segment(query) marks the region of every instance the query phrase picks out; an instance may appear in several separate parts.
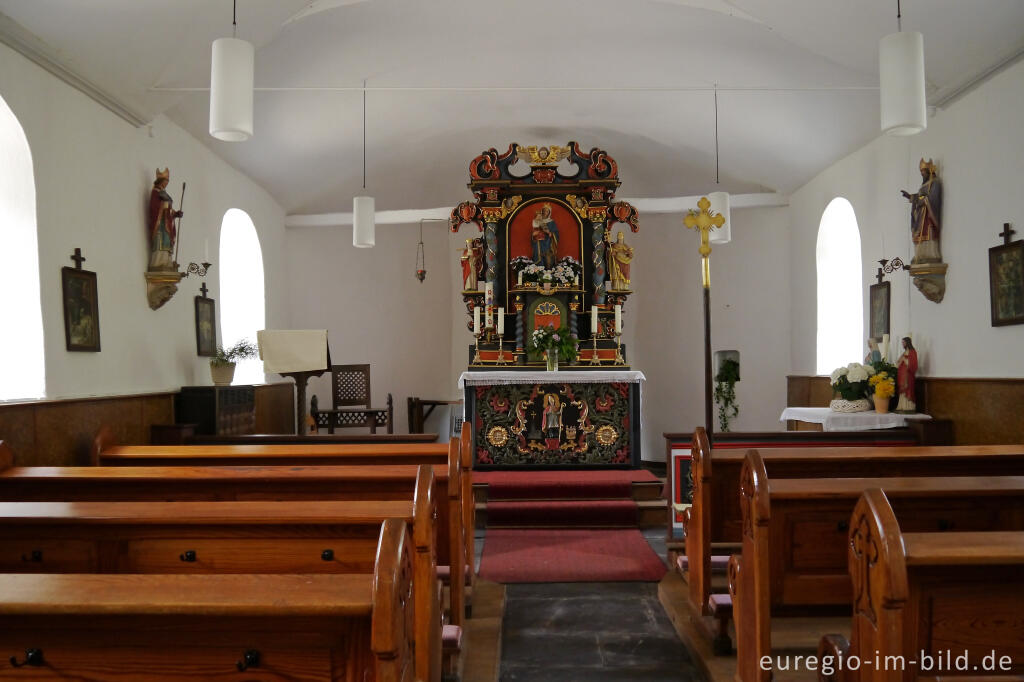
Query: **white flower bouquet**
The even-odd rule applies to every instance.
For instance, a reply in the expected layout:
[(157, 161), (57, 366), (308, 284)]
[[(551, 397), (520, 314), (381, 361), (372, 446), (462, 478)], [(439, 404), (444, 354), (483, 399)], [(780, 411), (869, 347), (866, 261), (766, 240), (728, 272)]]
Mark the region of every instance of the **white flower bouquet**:
[(851, 363), (847, 366), (838, 368), (831, 373), (831, 384), (834, 390), (841, 395), (844, 400), (852, 401), (866, 398), (870, 376), (875, 374), (875, 369), (869, 365), (865, 365), (858, 363)]

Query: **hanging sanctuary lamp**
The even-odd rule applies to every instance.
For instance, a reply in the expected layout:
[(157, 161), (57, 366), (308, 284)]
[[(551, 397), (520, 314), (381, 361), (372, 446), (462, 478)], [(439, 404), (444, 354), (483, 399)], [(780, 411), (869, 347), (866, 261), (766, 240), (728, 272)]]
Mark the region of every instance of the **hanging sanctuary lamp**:
[(420, 231), (419, 240), (417, 247), (415, 277), (422, 283), (425, 279), (426, 274), (423, 235), (423, 222), (422, 218), (419, 222), (419, 227)]

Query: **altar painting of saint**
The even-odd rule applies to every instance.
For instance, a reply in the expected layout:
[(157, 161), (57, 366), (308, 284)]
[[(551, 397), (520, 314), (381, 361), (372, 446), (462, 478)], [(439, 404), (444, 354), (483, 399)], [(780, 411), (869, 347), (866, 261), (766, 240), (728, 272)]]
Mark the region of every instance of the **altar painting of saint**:
[(553, 269), (559, 260), (565, 257), (571, 257), (579, 262), (583, 262), (581, 235), (582, 229), (579, 217), (563, 204), (555, 200), (542, 200), (523, 205), (508, 221), (508, 258), (524, 257), (547, 269)]

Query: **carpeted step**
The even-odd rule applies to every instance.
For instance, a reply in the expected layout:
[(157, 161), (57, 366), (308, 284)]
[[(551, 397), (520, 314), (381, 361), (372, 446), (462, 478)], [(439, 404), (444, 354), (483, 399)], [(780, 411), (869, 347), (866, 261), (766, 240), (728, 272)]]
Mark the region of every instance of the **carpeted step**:
[(495, 529), (487, 532), (479, 572), (482, 579), (509, 583), (539, 582), (624, 581), (658, 581), (665, 575), (666, 567), (637, 529)]
[(490, 501), (487, 505), (487, 527), (504, 526), (546, 526), (550, 527), (567, 526), (636, 526), (638, 522), (638, 511), (636, 503), (631, 500), (592, 500), (583, 504), (574, 500), (549, 500), (545, 501)]
[(660, 480), (645, 470), (610, 471), (606, 470), (586, 470), (582, 471), (557, 471), (547, 472), (525, 471), (473, 472), (473, 483), (487, 485), (487, 502), (499, 500), (613, 499), (633, 499), (633, 483), (656, 483)]

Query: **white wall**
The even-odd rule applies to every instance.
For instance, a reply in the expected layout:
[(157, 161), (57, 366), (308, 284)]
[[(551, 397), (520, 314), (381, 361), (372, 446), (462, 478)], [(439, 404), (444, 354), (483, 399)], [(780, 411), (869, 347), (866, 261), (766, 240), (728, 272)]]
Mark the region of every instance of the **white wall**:
[[(287, 229), (288, 295), (291, 328), (327, 328), (332, 362), (336, 364), (370, 364), (373, 407), (384, 406), (387, 393), (394, 395), (396, 432), (407, 432), (406, 398), (449, 399), (454, 388), (450, 350), (452, 346), (451, 300), (454, 295), (449, 262), (458, 255), (448, 249), (447, 225), (430, 221), (424, 228), (426, 279), (421, 283), (414, 277), (418, 225), (377, 225), (375, 247), (366, 249), (353, 248), (351, 226), (295, 228)], [(311, 380), (308, 395), (317, 394), (320, 407), (331, 407), (330, 375)]]
[[(170, 193), (179, 201), (182, 180), (187, 182), (179, 262), (202, 261), (207, 239), (214, 268), (206, 279), (210, 297), (218, 298), (216, 269), (221, 218), (233, 206), (248, 211), (259, 233), (264, 256), (268, 326), (282, 324), (286, 317), (283, 210), (265, 191), (220, 159), (201, 143), (162, 116), (148, 127), (135, 128), (8, 48), (0, 44), (0, 93), (22, 124), (32, 152), (35, 174), (48, 398), (170, 390), (187, 384), (210, 384), (207, 362), (196, 356), (193, 301), (201, 282), (193, 276), (182, 281), (175, 296), (156, 312), (148, 308), (144, 275), (149, 260), (145, 212), (156, 167), (171, 169)], [(97, 272), (102, 353), (66, 352), (64, 339), (60, 268), (72, 264), (68, 256), (79, 246), (87, 260), (82, 267)]]
[(891, 330), (894, 338), (912, 331), (923, 375), (961, 377), (1024, 377), (1024, 326), (991, 327), (987, 248), (1001, 243), (1002, 224), (1009, 221), (1018, 231), (1014, 238), (1024, 238), (1024, 194), (1020, 187), (1024, 153), (1024, 61), (999, 74), (930, 119), (926, 132), (907, 138), (882, 136), (830, 167), (791, 196), (791, 274), (792, 326), (791, 365), (795, 374), (814, 374), (816, 314), (814, 251), (816, 234), (822, 213), (832, 197), (843, 196), (853, 205), (862, 235), (865, 289), (864, 324), (868, 328), (867, 286), (875, 280), (878, 259), (899, 256), (908, 264), (912, 256), (909, 207), (899, 190), (916, 191), (922, 181), (917, 167), (920, 157), (933, 158), (939, 166), (944, 193), (940, 250), (948, 266), (946, 296), (939, 305), (929, 301), (913, 286), (907, 273), (897, 272), (887, 277), (892, 284)]

